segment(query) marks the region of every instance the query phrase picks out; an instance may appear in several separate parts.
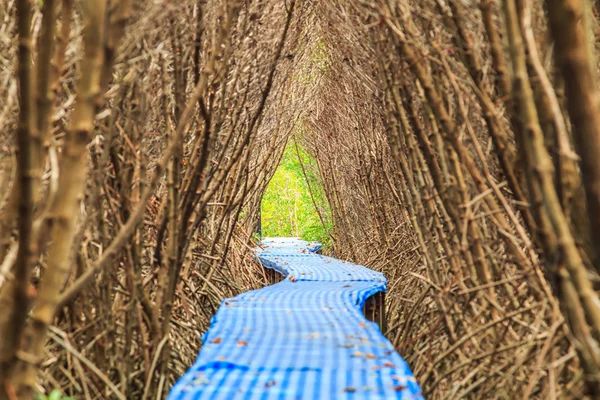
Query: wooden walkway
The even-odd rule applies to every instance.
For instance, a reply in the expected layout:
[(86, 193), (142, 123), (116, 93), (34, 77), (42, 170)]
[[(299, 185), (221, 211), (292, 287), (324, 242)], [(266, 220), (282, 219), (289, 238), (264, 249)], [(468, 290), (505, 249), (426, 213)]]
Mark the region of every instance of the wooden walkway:
[(382, 274), (361, 266), (316, 254), (319, 246), (290, 238), (264, 239), (258, 257), (263, 265), (282, 274), (285, 278), (279, 283), (224, 300), (203, 340), (203, 347), (195, 363), (173, 387), (169, 396), (170, 400), (213, 399), (233, 400), (238, 399), (290, 399), (422, 399), (420, 389), (408, 366), (381, 332), (377, 323), (366, 320), (362, 311), (369, 303), (371, 319), (383, 319), (383, 311), (373, 299), (385, 291), (386, 280)]

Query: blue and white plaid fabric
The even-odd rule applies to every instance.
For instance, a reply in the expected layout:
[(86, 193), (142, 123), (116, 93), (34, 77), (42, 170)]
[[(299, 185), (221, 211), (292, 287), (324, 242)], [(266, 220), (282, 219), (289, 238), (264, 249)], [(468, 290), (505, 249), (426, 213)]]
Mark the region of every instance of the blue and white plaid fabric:
[(277, 399), (293, 400), (304, 399), (422, 399), (421, 391), (408, 366), (380, 331), (377, 324), (367, 321), (362, 314), (362, 306), (368, 297), (385, 289), (385, 279), (382, 274), (354, 264), (314, 254), (321, 246), (289, 238), (264, 239), (258, 255), (263, 264), (284, 274), (287, 278), (280, 283), (224, 300), (203, 339), (204, 345), (195, 363), (172, 389), (168, 398), (172, 400), (220, 399), (224, 400)]

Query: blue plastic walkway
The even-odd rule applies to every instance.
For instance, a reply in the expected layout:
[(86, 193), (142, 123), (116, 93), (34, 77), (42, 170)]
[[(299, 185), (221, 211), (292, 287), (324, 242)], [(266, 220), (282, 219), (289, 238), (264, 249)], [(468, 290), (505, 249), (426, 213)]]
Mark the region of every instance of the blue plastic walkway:
[(408, 366), (380, 331), (377, 324), (367, 321), (362, 314), (362, 306), (368, 297), (385, 289), (386, 280), (382, 274), (358, 265), (315, 254), (320, 246), (289, 238), (264, 239), (258, 255), (263, 264), (282, 273), (287, 278), (280, 283), (224, 300), (203, 340), (204, 345), (195, 363), (172, 389), (168, 399), (174, 400), (219, 399), (227, 400), (316, 399), (422, 399), (421, 391)]

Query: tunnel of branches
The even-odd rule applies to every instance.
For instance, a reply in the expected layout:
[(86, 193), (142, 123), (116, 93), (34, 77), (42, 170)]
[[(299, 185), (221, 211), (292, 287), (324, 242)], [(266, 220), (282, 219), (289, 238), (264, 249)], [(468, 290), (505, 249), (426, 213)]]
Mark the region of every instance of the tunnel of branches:
[(297, 152), (320, 221), (327, 232), (326, 253), (383, 272), (388, 278), (386, 335), (410, 365), (427, 398), (600, 398), (600, 188), (600, 108), (595, 51), (599, 27), (595, 3), (587, 0), (349, 0), (341, 2), (317, 0), (120, 0), (0, 0), (0, 271), (0, 399), (26, 399), (56, 389), (80, 399), (162, 398), (195, 358), (211, 318), (224, 298), (267, 284), (263, 269), (253, 259), (261, 201), (287, 147)]

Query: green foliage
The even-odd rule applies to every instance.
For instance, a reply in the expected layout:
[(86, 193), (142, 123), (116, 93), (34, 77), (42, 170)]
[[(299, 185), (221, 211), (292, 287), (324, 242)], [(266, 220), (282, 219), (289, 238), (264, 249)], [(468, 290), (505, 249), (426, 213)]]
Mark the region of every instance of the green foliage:
[(326, 45), (325, 41), (321, 40), (307, 49), (309, 55), (310, 53), (310, 62), (300, 68), (300, 72), (294, 75), (297, 82), (306, 84), (311, 83), (315, 83), (318, 79), (320, 77), (324, 75), (328, 69), (329, 63), (330, 52)]
[(60, 389), (54, 389), (47, 395), (42, 394), (38, 394), (35, 398), (37, 399), (35, 400), (75, 400), (75, 398), (73, 397), (64, 397)]
[[(327, 231), (332, 229), (331, 224), (330, 211), (314, 159), (300, 147), (298, 147), (299, 153), (306, 171), (308, 182), (303, 173), (302, 168), (295, 145), (292, 141), (286, 148), (279, 166), (269, 184), (261, 202), (262, 232), (264, 237), (299, 237), (304, 240), (311, 241), (317, 241), (327, 246), (330, 241)], [(309, 183), (317, 206), (327, 226), (323, 226), (311, 197), (309, 189)]]

